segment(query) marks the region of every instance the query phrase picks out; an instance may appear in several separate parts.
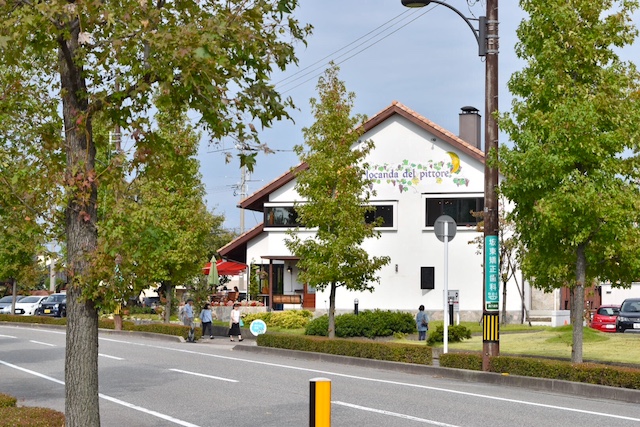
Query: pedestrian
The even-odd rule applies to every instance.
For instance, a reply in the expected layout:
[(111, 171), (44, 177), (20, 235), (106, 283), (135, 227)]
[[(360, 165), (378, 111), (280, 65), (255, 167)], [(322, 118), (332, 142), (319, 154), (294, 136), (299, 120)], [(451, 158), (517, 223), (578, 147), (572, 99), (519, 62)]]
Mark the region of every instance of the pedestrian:
[(416, 324), (419, 336), (418, 335), (418, 340), (426, 340), (426, 335), (429, 328), (428, 327), (429, 319), (427, 314), (424, 310), (424, 305), (420, 305), (419, 310), (416, 316)]
[(240, 324), (241, 316), (239, 309), (240, 305), (239, 303), (235, 303), (232, 310), (230, 314), (230, 318), (229, 325), (230, 327), (229, 331), (230, 341), (234, 342), (233, 336), (237, 336), (239, 341), (243, 341), (241, 334)]
[(200, 318), (202, 323), (202, 337), (206, 336), (208, 331), (210, 339), (214, 339), (212, 327), (213, 314), (209, 303), (206, 303), (200, 314)]
[(192, 299), (188, 299), (183, 309), (183, 324), (187, 326), (191, 326), (194, 319), (193, 306), (193, 301)]

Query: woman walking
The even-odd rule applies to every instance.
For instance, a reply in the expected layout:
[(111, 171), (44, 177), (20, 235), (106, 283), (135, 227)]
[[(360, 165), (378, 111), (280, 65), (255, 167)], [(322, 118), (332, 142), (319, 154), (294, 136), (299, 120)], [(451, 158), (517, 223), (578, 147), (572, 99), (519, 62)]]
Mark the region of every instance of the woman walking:
[(230, 317), (230, 327), (229, 331), (230, 341), (234, 342), (233, 336), (237, 336), (239, 341), (244, 341), (241, 335), (240, 322), (240, 313), (239, 308), (240, 304), (235, 303), (231, 312)]
[(418, 340), (426, 340), (426, 336), (428, 329), (428, 323), (429, 321), (427, 313), (424, 310), (424, 305), (420, 305), (419, 310), (416, 316), (416, 324), (419, 335)]
[(214, 339), (212, 327), (213, 314), (210, 308), (210, 304), (206, 303), (200, 314), (200, 318), (202, 323), (202, 337), (206, 336), (208, 331), (210, 339)]

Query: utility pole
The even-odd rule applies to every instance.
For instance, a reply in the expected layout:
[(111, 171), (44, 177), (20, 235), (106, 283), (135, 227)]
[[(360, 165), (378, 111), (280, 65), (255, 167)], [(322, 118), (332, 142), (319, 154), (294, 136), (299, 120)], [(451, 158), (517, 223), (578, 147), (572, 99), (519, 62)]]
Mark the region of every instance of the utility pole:
[(483, 353), (482, 366), (484, 371), (489, 370), (489, 358), (499, 355), (499, 249), (498, 243), (499, 223), (497, 191), (499, 173), (496, 162), (498, 147), (498, 124), (494, 115), (498, 113), (498, 58), (499, 48), (498, 25), (498, 0), (486, 0), (486, 54), (485, 95), (485, 182), (484, 195), (485, 199), (484, 216), (484, 256)]

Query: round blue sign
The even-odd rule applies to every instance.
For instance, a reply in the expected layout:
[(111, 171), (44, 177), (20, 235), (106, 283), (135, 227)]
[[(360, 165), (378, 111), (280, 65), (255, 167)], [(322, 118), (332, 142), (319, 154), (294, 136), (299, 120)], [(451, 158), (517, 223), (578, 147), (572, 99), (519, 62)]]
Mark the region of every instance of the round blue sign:
[(249, 328), (251, 333), (255, 336), (266, 333), (267, 329), (267, 325), (266, 324), (263, 320), (257, 319), (253, 321), (252, 321)]

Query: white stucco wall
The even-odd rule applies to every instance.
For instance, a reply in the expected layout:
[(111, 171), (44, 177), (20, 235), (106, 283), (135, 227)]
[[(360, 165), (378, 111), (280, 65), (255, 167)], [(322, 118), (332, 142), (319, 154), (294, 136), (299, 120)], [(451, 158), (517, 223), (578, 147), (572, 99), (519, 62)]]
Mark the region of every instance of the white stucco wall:
[[(381, 239), (365, 241), (364, 246), (371, 256), (390, 256), (391, 262), (378, 272), (381, 279), (374, 292), (351, 292), (339, 287), (336, 297), (336, 309), (352, 311), (355, 297), (359, 300), (359, 310), (382, 309), (416, 310), (421, 303), (430, 312), (443, 310), (444, 270), (444, 244), (437, 239), (432, 227), (425, 227), (426, 197), (458, 197), (465, 196), (482, 197), (484, 186), (484, 164), (458, 150), (401, 116), (394, 115), (364, 135), (361, 140), (372, 139), (376, 146), (367, 160), (371, 172), (393, 174), (391, 179), (384, 178), (375, 184), (376, 195), (371, 199), (372, 203), (391, 204), (395, 206), (394, 227), (381, 229)], [(459, 226), (455, 237), (449, 244), (448, 289), (460, 291), (459, 307), (461, 312), (482, 312), (483, 282), (482, 255), (471, 241), (482, 234), (471, 227)], [(290, 255), (284, 244), (285, 231), (272, 229), (248, 244), (247, 262), (260, 262), (262, 255)], [(290, 203), (299, 200), (292, 181), (270, 195), (270, 203)], [(420, 287), (421, 267), (435, 267), (435, 289), (423, 291)], [(507, 310), (519, 312), (520, 302), (516, 288), (513, 284), (508, 290)], [(328, 291), (316, 293), (316, 308), (321, 309), (328, 307)], [(460, 161), (460, 169), (452, 173), (456, 154)], [(289, 279), (285, 277), (285, 291)]]

